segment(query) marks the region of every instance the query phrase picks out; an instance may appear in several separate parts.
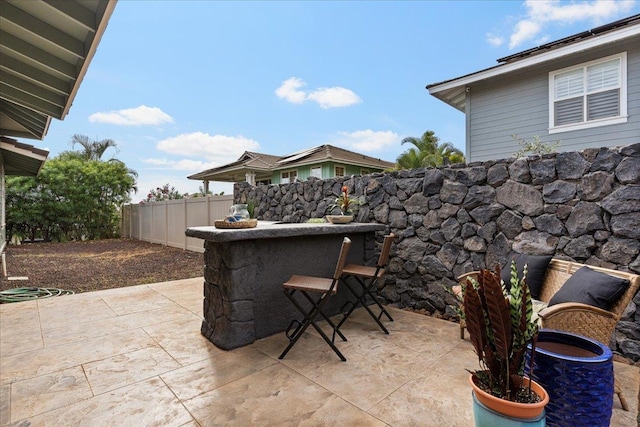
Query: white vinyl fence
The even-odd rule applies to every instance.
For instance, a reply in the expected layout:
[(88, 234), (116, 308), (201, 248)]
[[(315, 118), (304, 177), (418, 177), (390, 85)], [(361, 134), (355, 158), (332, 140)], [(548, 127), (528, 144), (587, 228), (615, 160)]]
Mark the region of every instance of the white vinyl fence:
[(204, 252), (203, 240), (184, 236), (187, 227), (196, 226), (212, 226), (215, 220), (224, 219), (229, 213), (229, 209), (233, 203), (233, 195), (224, 195), (193, 198), (189, 198), (140, 204), (131, 204), (123, 206), (121, 213), (121, 236), (199, 252)]

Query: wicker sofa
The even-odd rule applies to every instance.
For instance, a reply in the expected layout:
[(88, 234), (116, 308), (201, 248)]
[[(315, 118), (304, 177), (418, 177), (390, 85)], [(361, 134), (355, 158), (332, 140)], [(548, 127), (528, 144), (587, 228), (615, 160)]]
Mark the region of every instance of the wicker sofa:
[[(626, 272), (591, 266), (587, 266), (592, 269), (607, 274), (629, 280), (629, 286), (619, 300), (611, 306), (609, 310), (604, 310), (590, 305), (578, 303), (562, 303), (543, 308), (538, 313), (542, 327), (580, 334), (596, 340), (608, 345), (623, 312), (632, 300), (640, 286), (640, 276)], [(565, 282), (579, 269), (585, 265), (579, 263), (557, 259), (552, 259), (548, 266), (539, 297), (542, 302), (548, 303)], [(619, 397), (623, 409), (628, 410), (627, 403), (616, 379), (615, 392)], [(460, 321), (460, 337), (464, 339), (465, 323)], [(457, 278), (462, 281), (476, 272), (471, 272)], [(456, 287), (459, 293), (461, 287)]]

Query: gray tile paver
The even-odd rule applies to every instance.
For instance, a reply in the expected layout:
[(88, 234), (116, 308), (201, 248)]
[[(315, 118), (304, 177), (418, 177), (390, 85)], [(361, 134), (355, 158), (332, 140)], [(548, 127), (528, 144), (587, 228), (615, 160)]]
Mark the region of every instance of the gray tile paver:
[[(249, 346), (231, 351), (221, 351), (199, 334), (199, 308), (202, 300), (202, 278), (96, 292), (84, 295), (59, 297), (42, 302), (27, 302), (0, 306), (0, 336), (3, 349), (0, 361), (0, 426), (27, 420), (34, 425), (92, 425), (97, 420), (104, 425), (192, 426), (223, 425), (359, 425), (384, 426), (441, 425), (468, 426), (473, 420), (471, 397), (465, 369), (476, 369), (476, 359), (468, 340), (459, 340), (457, 324), (414, 313), (390, 308), (396, 322), (384, 321), (391, 335), (384, 335), (361, 308), (345, 325), (343, 331), (350, 341), (337, 344), (348, 360), (342, 363), (314, 331), (304, 336), (283, 361), (277, 358), (286, 343), (283, 332), (261, 340)], [(615, 398), (612, 426), (636, 426), (637, 400), (640, 373), (638, 368), (615, 363), (632, 410), (624, 413)], [(80, 377), (83, 369), (93, 390), (59, 383), (60, 378)], [(38, 396), (46, 396), (46, 401), (38, 402)], [(75, 317), (74, 306), (82, 317)]]

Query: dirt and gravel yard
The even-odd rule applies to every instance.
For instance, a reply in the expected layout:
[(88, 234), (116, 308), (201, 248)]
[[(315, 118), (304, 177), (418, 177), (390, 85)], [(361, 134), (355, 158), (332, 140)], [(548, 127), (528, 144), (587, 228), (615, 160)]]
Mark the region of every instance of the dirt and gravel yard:
[(38, 243), (6, 246), (7, 277), (28, 277), (28, 280), (9, 280), (3, 277), (0, 283), (0, 291), (18, 287), (39, 287), (71, 290), (77, 293), (188, 278), (203, 276), (203, 254), (185, 250), (129, 239), (109, 239), (94, 241), (58, 243)]

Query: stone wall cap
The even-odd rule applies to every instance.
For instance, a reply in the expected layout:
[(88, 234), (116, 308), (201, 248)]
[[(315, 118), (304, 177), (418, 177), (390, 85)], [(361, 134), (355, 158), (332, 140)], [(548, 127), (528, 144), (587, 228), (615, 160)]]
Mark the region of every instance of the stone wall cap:
[(319, 223), (288, 223), (273, 221), (258, 221), (258, 225), (254, 228), (236, 229), (219, 229), (212, 226), (188, 227), (185, 232), (186, 236), (203, 239), (208, 241), (219, 242), (225, 242), (245, 240), (262, 239), (316, 235), (323, 235), (363, 233), (374, 231), (384, 231), (386, 227), (382, 224), (372, 223), (357, 223), (341, 224)]

